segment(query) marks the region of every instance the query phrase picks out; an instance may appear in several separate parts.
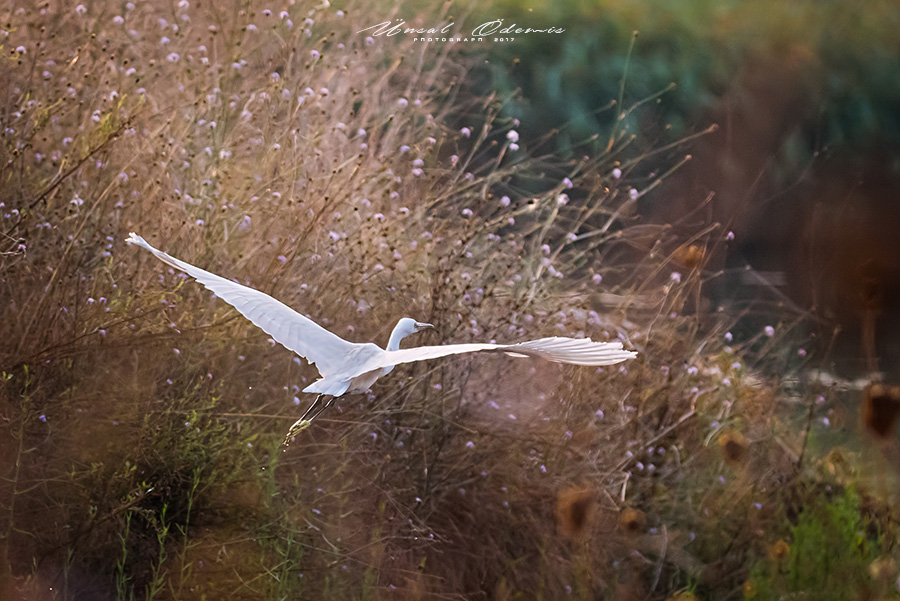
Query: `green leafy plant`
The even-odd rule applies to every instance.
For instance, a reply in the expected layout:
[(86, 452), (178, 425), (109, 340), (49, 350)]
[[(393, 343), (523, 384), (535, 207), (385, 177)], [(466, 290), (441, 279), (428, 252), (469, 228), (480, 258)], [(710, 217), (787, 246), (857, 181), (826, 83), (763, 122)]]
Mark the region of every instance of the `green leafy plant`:
[(780, 540), (769, 548), (768, 557), (761, 560), (751, 572), (749, 585), (745, 585), (745, 597), (764, 599), (778, 599), (791, 594), (804, 594), (818, 599), (837, 600), (852, 598), (874, 598), (879, 583), (873, 580), (869, 570), (881, 552), (881, 535), (877, 527), (866, 518), (861, 507), (859, 495), (851, 488), (828, 493), (820, 492), (803, 505), (796, 522), (790, 528), (789, 543)]

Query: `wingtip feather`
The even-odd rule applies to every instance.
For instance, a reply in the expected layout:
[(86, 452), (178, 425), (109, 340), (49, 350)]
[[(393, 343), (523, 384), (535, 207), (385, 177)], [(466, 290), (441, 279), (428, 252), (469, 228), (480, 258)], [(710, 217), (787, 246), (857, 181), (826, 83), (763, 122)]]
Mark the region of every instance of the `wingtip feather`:
[(151, 246), (143, 238), (134, 232), (131, 232), (125, 241), (126, 243), (140, 246), (145, 248), (149, 248)]

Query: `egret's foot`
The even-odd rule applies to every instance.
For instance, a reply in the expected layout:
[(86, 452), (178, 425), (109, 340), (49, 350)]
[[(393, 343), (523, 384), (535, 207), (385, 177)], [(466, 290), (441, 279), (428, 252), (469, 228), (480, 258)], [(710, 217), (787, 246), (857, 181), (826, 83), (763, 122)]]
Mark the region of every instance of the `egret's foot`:
[(335, 397), (331, 396), (325, 400), (326, 395), (321, 394), (313, 401), (302, 417), (295, 422), (289, 430), (283, 442), (283, 446), (287, 446), (292, 438), (307, 428), (320, 414), (331, 406), (334, 402)]
[(298, 434), (307, 428), (312, 423), (313, 419), (308, 419), (304, 416), (297, 420), (290, 428), (283, 441), (283, 446), (287, 447), (292, 439)]

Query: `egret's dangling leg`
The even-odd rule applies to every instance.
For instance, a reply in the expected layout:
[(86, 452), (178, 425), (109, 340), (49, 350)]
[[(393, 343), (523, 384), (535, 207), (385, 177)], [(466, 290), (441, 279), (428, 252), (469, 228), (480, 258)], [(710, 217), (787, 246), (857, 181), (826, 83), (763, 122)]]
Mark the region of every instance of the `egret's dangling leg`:
[(290, 428), (284, 440), (283, 445), (287, 446), (292, 438), (297, 434), (309, 426), (319, 415), (333, 404), (336, 397), (323, 394), (319, 394), (306, 411)]

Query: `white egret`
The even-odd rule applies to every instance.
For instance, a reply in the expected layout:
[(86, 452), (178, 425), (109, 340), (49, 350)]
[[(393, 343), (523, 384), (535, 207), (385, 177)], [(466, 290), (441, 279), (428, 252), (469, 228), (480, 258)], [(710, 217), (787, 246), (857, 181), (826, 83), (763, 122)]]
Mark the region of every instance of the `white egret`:
[(322, 377), (305, 388), (303, 392), (319, 394), (304, 415), (291, 426), (285, 441), (307, 426), (339, 396), (367, 391), (377, 379), (391, 372), (395, 365), (464, 353), (484, 351), (502, 352), (515, 357), (536, 357), (555, 362), (589, 366), (600, 366), (618, 363), (636, 356), (636, 352), (624, 350), (621, 342), (595, 342), (589, 339), (550, 337), (512, 344), (470, 343), (400, 349), (400, 341), (408, 335), (433, 326), (407, 317), (401, 318), (391, 333), (386, 349), (382, 349), (374, 343), (354, 343), (343, 339), (265, 293), (228, 280), (175, 258), (155, 248), (135, 233), (131, 233), (126, 242), (137, 245), (151, 252), (161, 261), (188, 274), (214, 293), (281, 344), (316, 366)]

